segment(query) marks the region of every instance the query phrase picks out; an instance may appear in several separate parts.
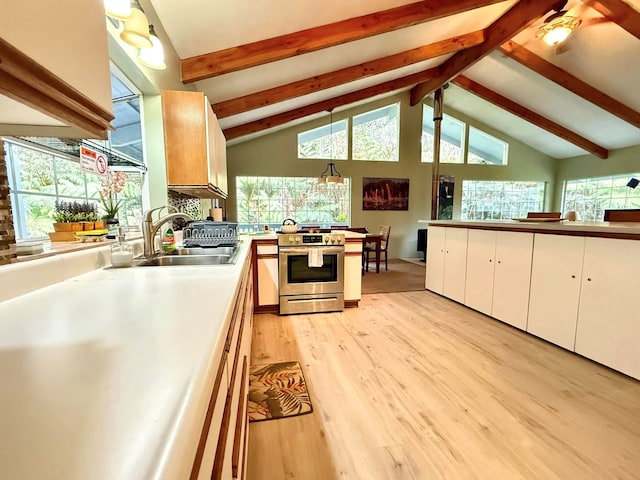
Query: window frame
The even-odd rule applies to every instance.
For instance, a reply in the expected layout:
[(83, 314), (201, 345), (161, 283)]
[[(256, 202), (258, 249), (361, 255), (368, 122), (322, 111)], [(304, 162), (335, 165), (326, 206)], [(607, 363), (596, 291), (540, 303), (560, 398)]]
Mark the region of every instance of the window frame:
[[(468, 125), (464, 122), (450, 115), (443, 113), (443, 122), (446, 118), (447, 121), (457, 124), (461, 127), (460, 146), (441, 138), (441, 153), (443, 144), (446, 143), (453, 146), (455, 148), (459, 149), (458, 161), (454, 162), (450, 161), (444, 161), (440, 158), (440, 164), (461, 165), (466, 163), (466, 144)], [(433, 124), (433, 107), (423, 102), (421, 126), (421, 146), (420, 163), (433, 163), (433, 155), (427, 160), (424, 159), (425, 148), (424, 150), (424, 137), (426, 133), (433, 138), (433, 134), (424, 131), (425, 110), (429, 108), (431, 121)], [(429, 150), (432, 151), (433, 147)]]
[[(351, 116), (351, 141), (350, 158), (354, 161), (366, 161), (388, 163), (392, 163), (399, 162), (400, 156), (400, 128), (401, 102), (395, 102), (355, 115)], [(393, 149), (395, 154), (395, 158), (388, 159), (380, 158), (356, 158), (355, 153), (356, 144), (355, 137), (355, 128), (368, 122), (364, 122), (360, 124), (356, 124), (356, 119), (360, 117), (371, 116), (380, 111), (391, 109), (394, 106), (396, 110), (395, 114), (396, 124), (396, 128)], [(376, 117), (368, 121), (370, 122), (377, 120)], [(384, 118), (384, 116), (380, 116), (379, 118)]]

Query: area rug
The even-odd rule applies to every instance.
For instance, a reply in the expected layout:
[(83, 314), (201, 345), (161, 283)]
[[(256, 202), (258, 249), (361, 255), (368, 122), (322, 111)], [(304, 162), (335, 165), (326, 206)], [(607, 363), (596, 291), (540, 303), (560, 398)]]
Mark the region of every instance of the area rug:
[(283, 362), (274, 364), (251, 366), (250, 370), (248, 404), (248, 414), (250, 422), (255, 422), (307, 414), (313, 411), (305, 380), (299, 362)]
[(376, 273), (374, 263), (371, 261), (369, 271), (362, 276), (362, 294), (392, 293), (425, 290), (425, 263), (417, 264), (399, 259), (391, 259), (388, 263), (389, 270), (385, 270), (384, 263), (381, 266), (380, 273)]

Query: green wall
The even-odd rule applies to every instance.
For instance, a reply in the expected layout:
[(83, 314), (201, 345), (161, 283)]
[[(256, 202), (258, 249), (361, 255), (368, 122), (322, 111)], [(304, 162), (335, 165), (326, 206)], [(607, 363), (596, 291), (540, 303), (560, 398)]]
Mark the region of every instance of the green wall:
[[(371, 231), (377, 231), (380, 225), (392, 225), (389, 258), (420, 256), (416, 249), (418, 228), (424, 228), (424, 224), (419, 224), (418, 220), (430, 218), (431, 186), (432, 167), (430, 163), (420, 163), (422, 106), (410, 107), (408, 91), (339, 112), (334, 112), (333, 117), (335, 121), (394, 103), (400, 102), (400, 162), (341, 161), (336, 159), (336, 166), (342, 175), (352, 180), (352, 199), (351, 226), (366, 226)], [(237, 219), (235, 201), (235, 178), (240, 175), (273, 176), (317, 176), (326, 168), (327, 160), (297, 159), (297, 133), (328, 124), (328, 113), (324, 117), (230, 146), (227, 150), (229, 182), (228, 218), (233, 221)], [(553, 193), (556, 164), (555, 160), (488, 126), (446, 108), (445, 112), (509, 143), (509, 157), (507, 166), (462, 165), (440, 164), (440, 174), (455, 176), (454, 217), (460, 218), (462, 180), (530, 180), (547, 182), (548, 191)], [(409, 211), (363, 211), (361, 203), (362, 177), (410, 178)], [(551, 208), (551, 199), (545, 207)]]

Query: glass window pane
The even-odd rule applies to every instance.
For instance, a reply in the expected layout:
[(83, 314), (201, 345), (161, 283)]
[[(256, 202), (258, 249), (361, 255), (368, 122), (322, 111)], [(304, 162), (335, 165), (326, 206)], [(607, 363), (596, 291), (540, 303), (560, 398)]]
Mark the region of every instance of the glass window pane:
[(387, 161), (398, 161), (399, 157), (399, 104), (394, 104), (353, 117), (352, 142), (353, 140), (352, 155), (353, 160)]
[(587, 221), (603, 221), (605, 209), (622, 209), (637, 208), (640, 203), (640, 188), (633, 189), (626, 186), (630, 178), (640, 177), (639, 172), (621, 175), (570, 180), (565, 183), (562, 212), (576, 211), (580, 220)]
[(55, 168), (57, 184), (57, 189), (58, 195), (83, 198), (86, 197), (86, 191), (84, 173), (81, 168), (79, 163), (69, 160), (61, 158), (57, 158), (55, 164)]
[[(440, 163), (463, 163), (463, 144), (465, 124), (445, 114), (441, 123)], [(421, 142), (422, 147), (421, 152), (421, 162), (433, 162), (434, 125), (433, 118), (433, 109), (427, 105), (423, 105), (422, 135)]]
[(469, 134), (469, 147), (467, 163), (472, 164), (497, 165), (507, 165), (508, 144), (492, 136), (473, 127), (470, 127)]
[(461, 218), (468, 220), (489, 220), (519, 218), (525, 217), (529, 211), (542, 211), (544, 203), (545, 182), (477, 181), (463, 180)]
[(22, 227), (20, 234), (20, 238), (27, 238), (46, 237), (48, 233), (53, 231), (53, 223), (52, 214), (54, 209), (56, 197), (51, 196), (47, 196), (28, 194), (16, 194), (18, 206), (15, 213), (20, 212), (22, 216), (20, 224)]
[(27, 148), (14, 144), (10, 144), (10, 158), (15, 174), (16, 184), (11, 187), (17, 191), (45, 193), (55, 195), (56, 191), (53, 164), (54, 156), (34, 149)]
[(301, 224), (325, 225), (348, 224), (350, 216), (350, 181), (346, 177), (343, 184), (318, 184), (317, 178), (311, 177), (244, 177), (238, 176), (236, 180), (238, 221), (240, 229), (268, 224), (274, 229), (278, 229), (284, 219), (291, 218)]
[(346, 160), (348, 151), (348, 122), (346, 119), (340, 121), (298, 134), (298, 158), (341, 159)]

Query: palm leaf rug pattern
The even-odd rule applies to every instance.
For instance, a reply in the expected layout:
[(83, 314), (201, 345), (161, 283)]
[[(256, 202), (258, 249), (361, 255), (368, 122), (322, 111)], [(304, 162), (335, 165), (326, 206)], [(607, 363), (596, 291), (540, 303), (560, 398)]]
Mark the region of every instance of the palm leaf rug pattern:
[(251, 366), (250, 370), (248, 404), (249, 421), (254, 422), (307, 414), (313, 411), (310, 398), (299, 362), (283, 362), (274, 364)]

